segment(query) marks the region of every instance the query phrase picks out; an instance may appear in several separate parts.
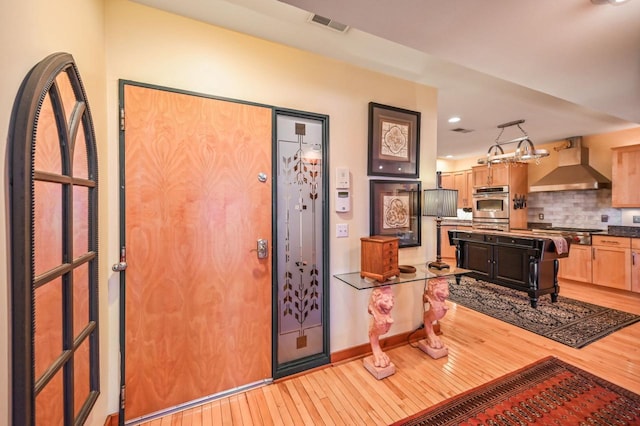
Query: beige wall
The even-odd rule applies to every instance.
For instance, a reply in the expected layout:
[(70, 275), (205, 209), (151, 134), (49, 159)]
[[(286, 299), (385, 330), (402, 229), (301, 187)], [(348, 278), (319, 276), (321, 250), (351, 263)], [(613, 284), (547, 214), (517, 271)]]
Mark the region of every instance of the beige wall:
[[(54, 2), (43, 0), (25, 0), (17, 2), (3, 1), (0, 16), (0, 54), (3, 70), (0, 80), (0, 143), (5, 154), (5, 172), (0, 177), (0, 183), (5, 193), (2, 203), (4, 208), (0, 209), (0, 222), (7, 224), (8, 219), (6, 194), (7, 152), (6, 142), (12, 106), (19, 86), (29, 70), (38, 62), (51, 53), (64, 51), (72, 54), (79, 68), (92, 110), (96, 133), (99, 142), (100, 170), (106, 170), (106, 108), (104, 32), (104, 19), (103, 0), (58, 0)], [(3, 286), (0, 297), (0, 425), (8, 424), (10, 386), (9, 351), (9, 311), (7, 286)], [(103, 393), (88, 424), (103, 424), (107, 403)], [(0, 281), (9, 283), (8, 250), (0, 250)], [(107, 359), (106, 334), (108, 317), (103, 315), (105, 325), (101, 339), (101, 353), (103, 361)], [(100, 297), (101, 314), (106, 314), (107, 300), (106, 292), (101, 292)], [(6, 225), (0, 228), (0, 239), (8, 244), (8, 233)], [(103, 362), (101, 374), (104, 384), (108, 373), (107, 365)], [(106, 287), (106, 274), (100, 274), (100, 288)], [(100, 241), (106, 241), (106, 228), (102, 227), (100, 231)], [(106, 263), (103, 257), (100, 264), (104, 270)], [(105, 205), (106, 197), (102, 194), (101, 203)], [(101, 243), (101, 249), (105, 250), (106, 244)]]

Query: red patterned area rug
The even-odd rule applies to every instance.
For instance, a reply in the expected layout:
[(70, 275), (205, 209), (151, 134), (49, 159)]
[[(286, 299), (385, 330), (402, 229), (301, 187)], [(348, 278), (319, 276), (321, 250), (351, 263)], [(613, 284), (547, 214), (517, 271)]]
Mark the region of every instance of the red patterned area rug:
[(449, 399), (401, 421), (394, 423), (393, 426), (432, 425), (444, 426), (453, 425), (570, 425), (640, 425), (640, 395), (639, 395), (553, 357), (547, 357), (519, 370), (515, 371), (481, 386)]

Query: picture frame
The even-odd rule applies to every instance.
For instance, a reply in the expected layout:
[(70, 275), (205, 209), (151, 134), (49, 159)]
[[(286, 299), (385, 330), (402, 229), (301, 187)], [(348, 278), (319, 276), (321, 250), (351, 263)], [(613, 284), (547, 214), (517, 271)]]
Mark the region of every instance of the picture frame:
[(421, 181), (379, 180), (370, 180), (370, 235), (395, 236), (399, 238), (399, 248), (421, 246)]
[(370, 102), (369, 109), (368, 156), (368, 176), (386, 176), (410, 178), (419, 178), (419, 153), (421, 112)]

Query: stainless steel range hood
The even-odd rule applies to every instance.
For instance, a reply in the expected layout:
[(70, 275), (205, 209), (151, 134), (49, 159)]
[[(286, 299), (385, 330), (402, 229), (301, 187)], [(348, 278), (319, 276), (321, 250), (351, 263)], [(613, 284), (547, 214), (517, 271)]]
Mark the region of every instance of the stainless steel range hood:
[(530, 185), (529, 192), (536, 192), (579, 190), (589, 190), (607, 188), (611, 188), (611, 181), (594, 169), (589, 164), (589, 159), (588, 148), (582, 147), (580, 136), (567, 139), (568, 147), (560, 150), (558, 154), (559, 164), (557, 168), (535, 183)]

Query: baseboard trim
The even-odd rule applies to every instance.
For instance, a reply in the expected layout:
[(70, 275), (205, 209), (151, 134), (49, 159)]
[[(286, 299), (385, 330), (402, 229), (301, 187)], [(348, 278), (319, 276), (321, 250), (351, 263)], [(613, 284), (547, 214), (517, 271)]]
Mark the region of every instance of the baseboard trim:
[[(353, 360), (354, 359), (363, 358), (371, 354), (371, 347), (369, 343), (356, 346), (340, 351), (335, 352), (331, 354), (331, 363), (335, 364)], [(421, 329), (408, 332), (402, 333), (386, 338), (380, 340), (380, 345), (383, 350), (389, 349), (417, 341), (424, 338), (424, 333)], [(434, 330), (437, 326), (439, 330), (439, 324), (434, 324)]]

